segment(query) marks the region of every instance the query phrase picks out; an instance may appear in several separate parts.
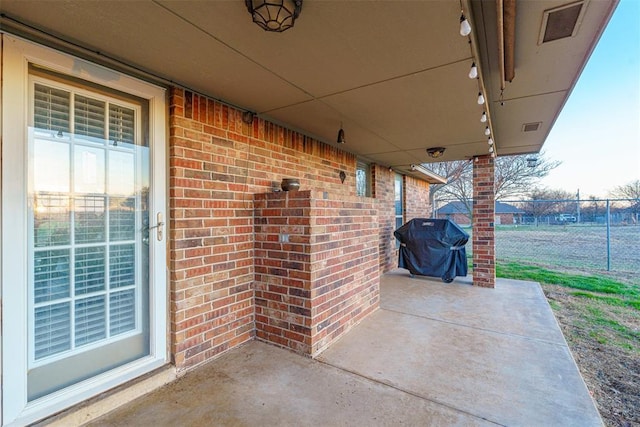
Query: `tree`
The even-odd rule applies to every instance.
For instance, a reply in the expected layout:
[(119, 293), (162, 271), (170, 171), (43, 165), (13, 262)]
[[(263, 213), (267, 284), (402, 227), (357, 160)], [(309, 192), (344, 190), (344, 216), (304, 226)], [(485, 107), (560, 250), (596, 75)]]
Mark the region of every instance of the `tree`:
[(544, 152), (541, 152), (537, 157), (535, 164), (531, 166), (529, 160), (532, 156), (527, 155), (504, 156), (496, 158), (495, 167), (495, 189), (496, 199), (501, 199), (521, 197), (525, 196), (540, 179), (548, 175), (550, 171), (559, 166), (562, 162), (550, 160), (544, 157)]
[[(460, 186), (460, 182), (465, 182), (472, 173), (472, 162), (469, 160), (460, 160), (456, 161), (433, 163), (426, 165), (430, 170), (439, 175), (447, 179), (447, 184), (431, 184), (429, 187), (430, 204), (434, 210), (434, 218), (435, 216), (435, 211), (438, 207), (435, 205), (436, 197), (447, 197), (458, 198), (454, 195), (451, 195), (451, 193), (447, 187), (456, 187)], [(459, 192), (463, 193), (465, 188), (461, 188)]]
[[(495, 158), (495, 200), (520, 197), (525, 197), (539, 179), (547, 175), (553, 169), (560, 165), (560, 161), (553, 161), (546, 158), (543, 151), (537, 157), (534, 167), (530, 166), (529, 159), (533, 156), (527, 155), (503, 156)], [(473, 194), (473, 160), (435, 163), (426, 165), (429, 169), (448, 179), (447, 184), (431, 186), (430, 196), (433, 208), (436, 209), (435, 202), (436, 198), (443, 199), (453, 199), (461, 202), (467, 207), (468, 215), (471, 216), (471, 205)]]
[(575, 196), (565, 190), (544, 188), (533, 188), (528, 195), (529, 201), (523, 205), (523, 209), (527, 215), (533, 215), (536, 227), (540, 218), (545, 216), (558, 214), (566, 212), (573, 212), (576, 208), (576, 202), (571, 203), (572, 207), (567, 207), (568, 201)]
[(614, 198), (627, 199), (633, 199), (637, 200), (640, 199), (640, 180), (636, 180), (626, 184), (615, 187), (612, 191), (609, 192), (610, 197)]
[(628, 208), (631, 215), (631, 221), (636, 225), (640, 220), (640, 180), (636, 180), (616, 187), (608, 194), (613, 198), (624, 199), (630, 199), (629, 202)]

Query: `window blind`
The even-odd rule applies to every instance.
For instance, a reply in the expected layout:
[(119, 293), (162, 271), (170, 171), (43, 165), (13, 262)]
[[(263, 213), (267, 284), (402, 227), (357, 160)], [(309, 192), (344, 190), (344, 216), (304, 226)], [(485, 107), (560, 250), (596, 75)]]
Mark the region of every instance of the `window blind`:
[[(104, 183), (110, 176), (104, 166), (105, 159), (113, 160), (109, 167), (134, 180), (135, 153), (123, 144), (135, 145), (135, 110), (78, 93), (34, 83), (33, 120), (35, 128), (54, 132), (36, 134), (35, 155), (50, 159), (55, 147), (72, 167), (52, 172), (51, 167), (44, 168), (43, 179), (51, 180), (52, 173), (63, 174), (65, 182), (73, 182), (73, 186), (40, 186), (32, 196), (34, 221), (33, 238), (31, 245), (33, 272), (32, 296), (33, 318), (32, 336), (34, 352), (33, 358), (37, 361), (134, 330), (136, 326), (136, 196), (126, 193), (128, 197), (115, 197), (106, 191)], [(128, 163), (119, 159), (127, 155)]]

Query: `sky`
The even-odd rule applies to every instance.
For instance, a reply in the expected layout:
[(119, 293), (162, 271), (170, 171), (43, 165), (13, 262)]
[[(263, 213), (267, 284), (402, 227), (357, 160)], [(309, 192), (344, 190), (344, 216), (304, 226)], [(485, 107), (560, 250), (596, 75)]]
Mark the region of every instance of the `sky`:
[(580, 190), (580, 199), (592, 196), (605, 198), (615, 187), (640, 179), (640, 0), (621, 0), (576, 85), (543, 146), (547, 159), (562, 161), (561, 165), (552, 171), (540, 182), (543, 186), (553, 189), (560, 189), (574, 193)]

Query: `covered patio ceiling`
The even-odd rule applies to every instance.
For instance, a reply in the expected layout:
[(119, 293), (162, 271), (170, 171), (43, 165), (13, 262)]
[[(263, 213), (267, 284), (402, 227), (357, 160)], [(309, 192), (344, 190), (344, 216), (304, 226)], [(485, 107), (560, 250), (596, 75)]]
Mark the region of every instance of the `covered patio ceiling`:
[[(576, 4), (574, 0), (518, 1), (515, 25), (515, 79), (505, 87), (502, 102), (496, 7), (501, 7), (503, 0), (465, 0), (461, 3), (473, 29), (469, 38), (459, 35), (460, 2), (456, 1), (305, 1), (295, 27), (283, 33), (267, 33), (253, 23), (243, 1), (198, 1), (180, 0), (94, 1), (72, 0), (42, 1), (2, 0), (2, 28), (57, 44), (57, 39), (82, 47), (75, 52), (106, 61), (124, 63), (154, 76), (226, 102), (334, 145), (339, 127), (343, 126), (347, 142), (340, 147), (364, 159), (411, 174), (410, 164), (431, 162), (425, 148), (440, 146), (447, 148), (442, 161), (465, 159), (489, 153), (484, 124), (478, 119), (486, 108), (498, 155), (538, 152), (615, 8), (617, 0), (585, 0), (573, 36), (541, 44), (545, 11), (567, 4)], [(481, 79), (470, 79), (467, 74), (474, 59), (479, 66)], [(488, 102), (483, 107), (476, 102), (481, 87)], [(524, 132), (523, 125), (539, 123), (537, 130)]]

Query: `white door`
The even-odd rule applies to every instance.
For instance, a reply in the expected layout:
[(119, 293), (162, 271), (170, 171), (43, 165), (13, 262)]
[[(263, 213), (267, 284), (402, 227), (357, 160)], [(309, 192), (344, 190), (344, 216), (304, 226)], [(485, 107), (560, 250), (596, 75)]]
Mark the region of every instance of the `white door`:
[[(111, 77), (118, 76), (116, 88), (102, 68), (5, 36), (5, 74), (11, 83), (22, 88), (22, 95), (5, 84), (3, 106), (3, 129), (7, 131), (7, 123), (20, 123), (21, 130), (4, 132), (3, 158), (12, 158), (10, 164), (3, 163), (3, 403), (3, 422), (23, 418), (28, 420), (59, 409), (165, 361), (166, 307), (164, 220), (164, 135), (158, 123), (157, 99), (141, 96), (140, 88), (158, 96), (158, 89), (109, 71)], [(25, 334), (10, 333), (8, 325), (21, 325)], [(8, 348), (20, 349), (14, 354), (8, 355)], [(70, 59), (75, 67), (64, 67)]]

